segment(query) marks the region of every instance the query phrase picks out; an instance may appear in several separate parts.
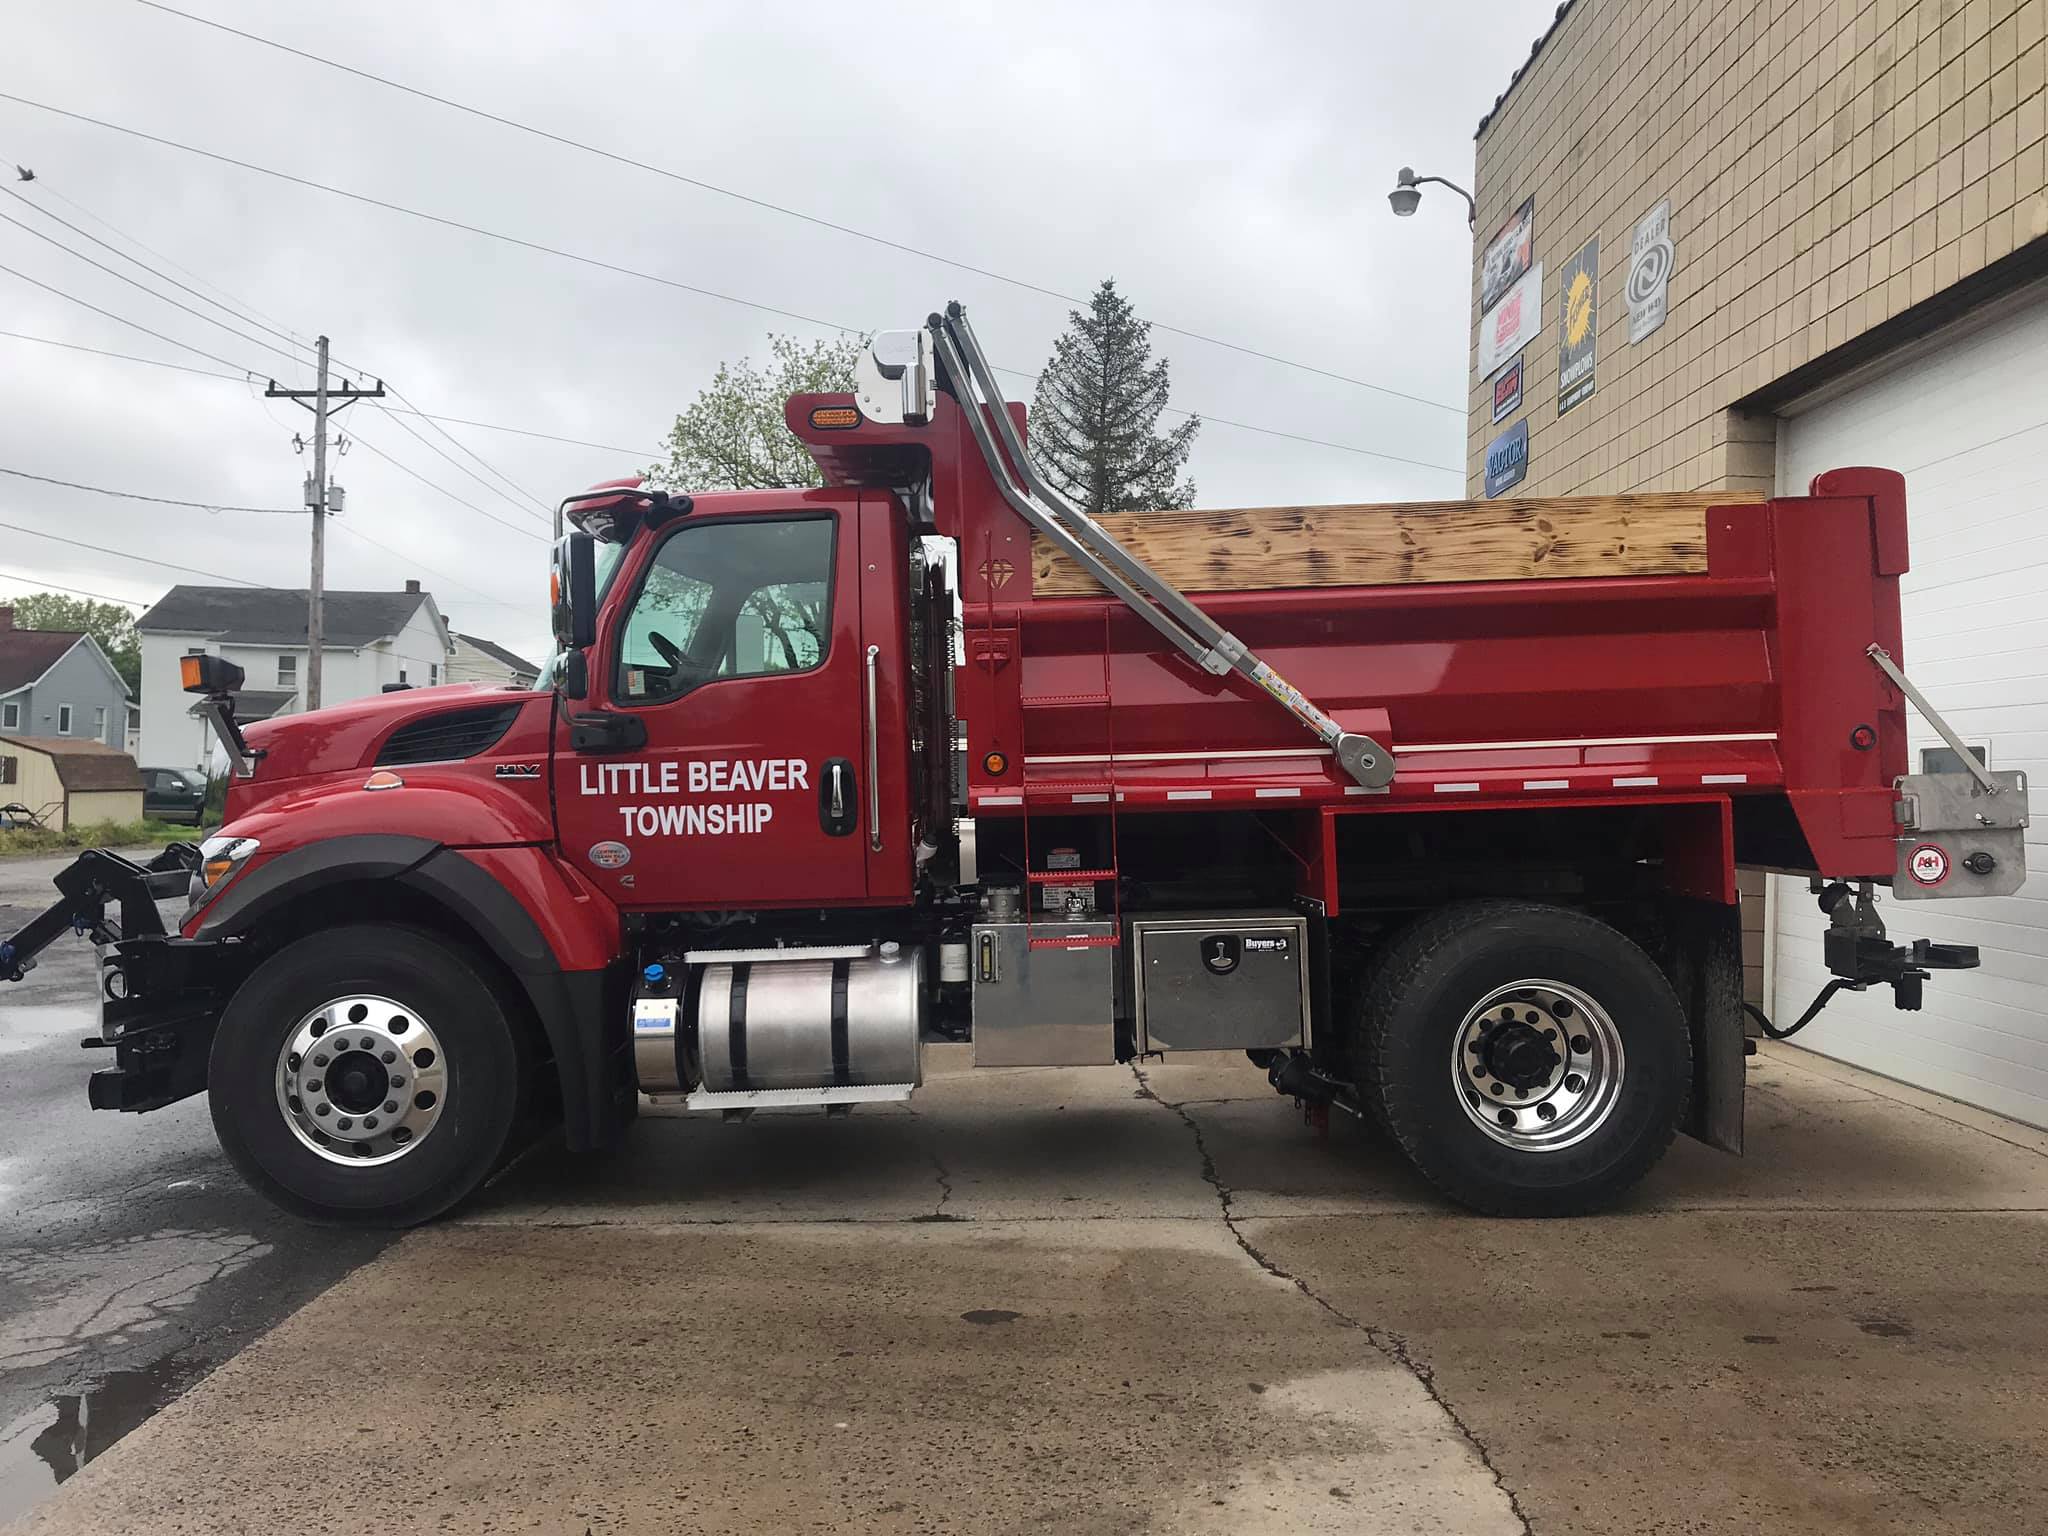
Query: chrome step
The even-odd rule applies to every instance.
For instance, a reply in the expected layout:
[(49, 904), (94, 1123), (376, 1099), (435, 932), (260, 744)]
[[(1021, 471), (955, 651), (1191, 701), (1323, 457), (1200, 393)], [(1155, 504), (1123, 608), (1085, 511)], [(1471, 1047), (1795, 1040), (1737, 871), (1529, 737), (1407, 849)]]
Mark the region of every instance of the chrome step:
[[(915, 1083), (881, 1084), (720, 1091), (697, 1089), (679, 1100), (689, 1110), (716, 1111), (827, 1107), (837, 1105), (905, 1102), (912, 1096)], [(665, 1095), (655, 1098), (656, 1103), (677, 1103), (677, 1095)]]

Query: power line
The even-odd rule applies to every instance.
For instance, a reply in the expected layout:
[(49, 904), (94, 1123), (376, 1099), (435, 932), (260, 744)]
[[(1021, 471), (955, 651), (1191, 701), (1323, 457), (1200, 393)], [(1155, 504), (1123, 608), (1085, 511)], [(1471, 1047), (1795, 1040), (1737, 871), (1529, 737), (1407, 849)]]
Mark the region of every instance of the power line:
[[(16, 277), (61, 298), (164, 342), (232, 369), (237, 366), (229, 360), (151, 329), (17, 270), (0, 263), (0, 271)], [(246, 381), (256, 377), (254, 371), (243, 369), (236, 375)]]
[(12, 331), (0, 330), (0, 337), (23, 340), (85, 353), (187, 373), (202, 377), (247, 383), (250, 376), (246, 373), (223, 373), (195, 368), (188, 365), (153, 359)]
[[(211, 297), (188, 284), (182, 282), (155, 268), (86, 230), (56, 214), (10, 187), (0, 184), (0, 190), (49, 219), (106, 250), (112, 254), (140, 268), (158, 279), (189, 294), (203, 302), (218, 308), (244, 322), (281, 339), (303, 351), (310, 349), (296, 335), (252, 317), (241, 309)], [(123, 233), (102, 219), (100, 222), (117, 233)], [(73, 251), (72, 254), (80, 254), (82, 259), (87, 259), (80, 253)], [(160, 256), (159, 259), (168, 262), (169, 259)], [(71, 249), (60, 245), (60, 249)], [(22, 224), (22, 228), (30, 228)], [(49, 239), (46, 235), (41, 238)]]
[(303, 344), (297, 333), (290, 333), (275, 316), (219, 287), (129, 232), (114, 225), (102, 216), (71, 198), (48, 181), (47, 177), (37, 177), (38, 193), (57, 199), (84, 217), (224, 298), (231, 300), (248, 315), (268, 321), (280, 327), (297, 344)]
[(659, 458), (664, 450), (637, 450), (617, 445), (600, 443), (553, 434), (415, 410), (410, 412), (387, 406), (380, 408), (391, 414), (416, 414), (427, 420), (465, 426), (563, 444), (582, 447), (639, 458)]
[(130, 599), (64, 585), (12, 572), (0, 571), (0, 579), (21, 583), (40, 589), (115, 603), (125, 607), (146, 608), (152, 605), (146, 601)]
[[(423, 436), (400, 416), (385, 409), (385, 413), (396, 425), (444, 460), (476, 482), (492, 494), (504, 499), (511, 500), (504, 491), (454, 459), (444, 451)], [(551, 521), (552, 508), (510, 480), (474, 453), (469, 455), (539, 508), (538, 516), (544, 521)], [(450, 434), (436, 424), (429, 422), (435, 431), (466, 453), (470, 451)], [(527, 509), (520, 506), (520, 512), (525, 513)], [(413, 414), (419, 414), (415, 406)]]
[[(282, 181), (535, 252), (791, 320), (844, 335), (865, 335), (864, 329), (772, 305), (768, 305), (605, 260), (416, 209), (264, 166), (2, 91), (2, 99)], [(1309, 438), (1282, 430), (1216, 419), (1220, 424), (1271, 436), (1312, 443), (1370, 457), (1411, 464), (1420, 462), (1370, 449)], [(1446, 474), (1463, 474), (1462, 468), (1449, 465), (1425, 465)], [(998, 368), (1002, 372), (1027, 378), (1037, 376), (1018, 369)], [(1181, 415), (1207, 413), (1174, 411)]]
[(265, 584), (236, 577), (231, 577), (178, 564), (107, 548), (9, 523), (0, 522), (0, 528), (85, 550), (93, 554), (118, 558), (241, 586), (260, 588)]
[(505, 520), (446, 489), (385, 452), (356, 432), (350, 432), (351, 441), (364, 448), (414, 479), (483, 517), (511, 531), (547, 543), (547, 537)]
[[(251, 317), (243, 312), (244, 309), (254, 309), (243, 301), (237, 301), (243, 308), (238, 309), (206, 295), (125, 252), (65, 219), (51, 212), (20, 193), (1, 185), (0, 190), (31, 207), (41, 214), (86, 239), (102, 247), (121, 259), (134, 265), (159, 280), (190, 294), (194, 297), (270, 334), (276, 336), (302, 351), (311, 349), (293, 333), (264, 323)], [(49, 241), (60, 249), (138, 288), (145, 293), (169, 303), (209, 323), (217, 325), (242, 339), (277, 353), (296, 364), (302, 361), (291, 354), (283, 352), (267, 343), (243, 333), (212, 318), (166, 297), (100, 263), (43, 233), (8, 217), (0, 213), (0, 219), (14, 224), (32, 234)], [(448, 441), (496, 476), (520, 496), (524, 497), (539, 507), (544, 516), (551, 516), (551, 510), (548, 505), (520, 486), (439, 426), (435, 425), (433, 429)], [(101, 218), (100, 222), (115, 233), (123, 235), (123, 238), (132, 238), (108, 221)], [(491, 490), (494, 494), (503, 496), (504, 492), (486, 482), (486, 488)], [(394, 388), (392, 392), (412, 406), (411, 401)], [(222, 294), (228, 294), (226, 289), (218, 289)], [(353, 365), (345, 364), (341, 366), (353, 368)], [(167, 262), (170, 258), (159, 257)]]
[(0, 465), (0, 473), (24, 479), (122, 499), (216, 512), (255, 513), (278, 515), (304, 515), (303, 508), (251, 507), (175, 499), (118, 490), (35, 474)]
[[(391, 416), (393, 423), (429, 450), (493, 494), (505, 499), (505, 493), (456, 460), (425, 437), (402, 417)], [(525, 507), (517, 507), (521, 514), (535, 516), (544, 521), (548, 520), (548, 513), (529, 513)]]
[[(152, 0), (136, 0), (147, 7), (433, 103), (544, 140), (850, 237), (1030, 292), (1085, 307), (1088, 299), (930, 251), (713, 183), (557, 133), (419, 88)], [(1360, 379), (1183, 327), (1152, 320), (1155, 329), (1399, 399), (1465, 416), (1465, 408)]]
[[(103, 309), (73, 295), (0, 264), (0, 271), (23, 279), (58, 296), (69, 300), (119, 323), (126, 325), (167, 343), (232, 368), (233, 364), (226, 359), (152, 330), (113, 312)], [(351, 432), (350, 437), (372, 452), (422, 483), (495, 523), (518, 532), (529, 532), (492, 514), (438, 485), (362, 438), (359, 433)], [(251, 371), (245, 371), (241, 376), (245, 382), (252, 381), (257, 376)], [(529, 534), (532, 538), (542, 536)]]
[(472, 593), (487, 605), (530, 612), (534, 605), (529, 603), (513, 603), (493, 598), (445, 573), (419, 562), (411, 555), (385, 544), (337, 519), (334, 526), (349, 536), (406, 562), (426, 574), (447, 582), (458, 589)]
[(166, 295), (159, 293), (139, 281), (69, 246), (52, 236), (4, 213), (0, 213), (0, 221), (17, 227), (81, 261), (137, 289), (143, 293), (225, 331), (239, 339), (284, 357), (296, 367), (303, 361), (290, 353)]
[[(661, 449), (638, 449), (418, 410), (379, 406), (388, 414), (417, 416), (424, 419), (646, 459), (660, 457)], [(210, 378), (246, 384), (252, 376), (248, 373), (225, 373), (157, 359), (153, 359), (9, 330), (0, 330), (0, 338), (15, 339)]]
[(760, 311), (843, 334), (862, 334), (857, 327), (843, 326), (802, 313), (739, 298), (713, 290), (460, 221), (271, 168), (2, 91), (0, 100), (6, 100), (293, 184), (446, 227), (597, 268)]

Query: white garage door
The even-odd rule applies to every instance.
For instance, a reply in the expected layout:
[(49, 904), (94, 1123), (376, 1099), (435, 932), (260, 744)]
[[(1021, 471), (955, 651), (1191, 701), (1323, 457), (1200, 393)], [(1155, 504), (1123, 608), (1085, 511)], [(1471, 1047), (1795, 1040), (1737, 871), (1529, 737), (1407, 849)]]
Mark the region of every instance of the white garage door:
[[(1784, 494), (1803, 494), (1814, 473), (1849, 464), (1893, 467), (1906, 473), (1912, 570), (1901, 580), (1907, 672), (1968, 743), (1986, 745), (1993, 768), (2028, 770), (2035, 822), (2028, 832), (2029, 880), (2012, 898), (1886, 903), (1880, 909), (1896, 942), (1921, 937), (1980, 946), (1981, 970), (1934, 974), (1921, 1013), (1896, 1011), (1889, 987), (1839, 995), (1797, 1041), (1827, 1055), (2041, 1126), (2048, 1126), (2048, 490), (2048, 300), (1883, 371), (1851, 392), (1781, 423), (1779, 485)], [(1802, 882), (1779, 879), (1774, 897), (1773, 1019), (1796, 1018), (1827, 978), (1819, 950), (1822, 920)], [(1938, 739), (1915, 714), (1911, 719), (1913, 765)]]

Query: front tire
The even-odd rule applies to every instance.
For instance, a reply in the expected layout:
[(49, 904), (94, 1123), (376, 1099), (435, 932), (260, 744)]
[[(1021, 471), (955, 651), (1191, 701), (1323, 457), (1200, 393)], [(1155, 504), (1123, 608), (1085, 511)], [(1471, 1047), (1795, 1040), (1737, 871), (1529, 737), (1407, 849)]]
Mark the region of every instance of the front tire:
[(234, 994), (215, 1034), (209, 1065), (209, 1102), (220, 1143), (245, 1180), (279, 1206), (311, 1220), (407, 1227), (441, 1214), (479, 1186), (503, 1156), (522, 1109), (527, 1073), (520, 1037), (500, 997), (479, 964), (460, 947), (418, 930), (385, 924), (359, 924), (323, 931), (291, 943), (261, 963)]
[(1606, 1207), (1644, 1175), (1668, 1147), (1684, 1114), (1692, 1079), (1690, 1038), (1678, 999), (1656, 963), (1621, 933), (1583, 912), (1525, 901), (1475, 901), (1441, 909), (1396, 935), (1371, 969), (1372, 985), (1353, 1000), (1353, 1049), (1366, 1060), (1360, 1086), (1382, 1123), (1421, 1173), (1450, 1198), (1486, 1214), (1519, 1216), (1580, 1214)]

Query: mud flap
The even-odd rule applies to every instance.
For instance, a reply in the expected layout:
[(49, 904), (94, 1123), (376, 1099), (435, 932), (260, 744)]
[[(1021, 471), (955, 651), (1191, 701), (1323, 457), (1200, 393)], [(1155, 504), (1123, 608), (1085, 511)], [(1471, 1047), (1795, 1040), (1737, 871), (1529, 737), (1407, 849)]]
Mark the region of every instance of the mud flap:
[(1681, 1131), (1708, 1145), (1739, 1156), (1744, 1139), (1745, 1029), (1739, 907), (1678, 898), (1670, 904), (1667, 972), (1684, 1010), (1692, 1038), (1693, 1090)]

